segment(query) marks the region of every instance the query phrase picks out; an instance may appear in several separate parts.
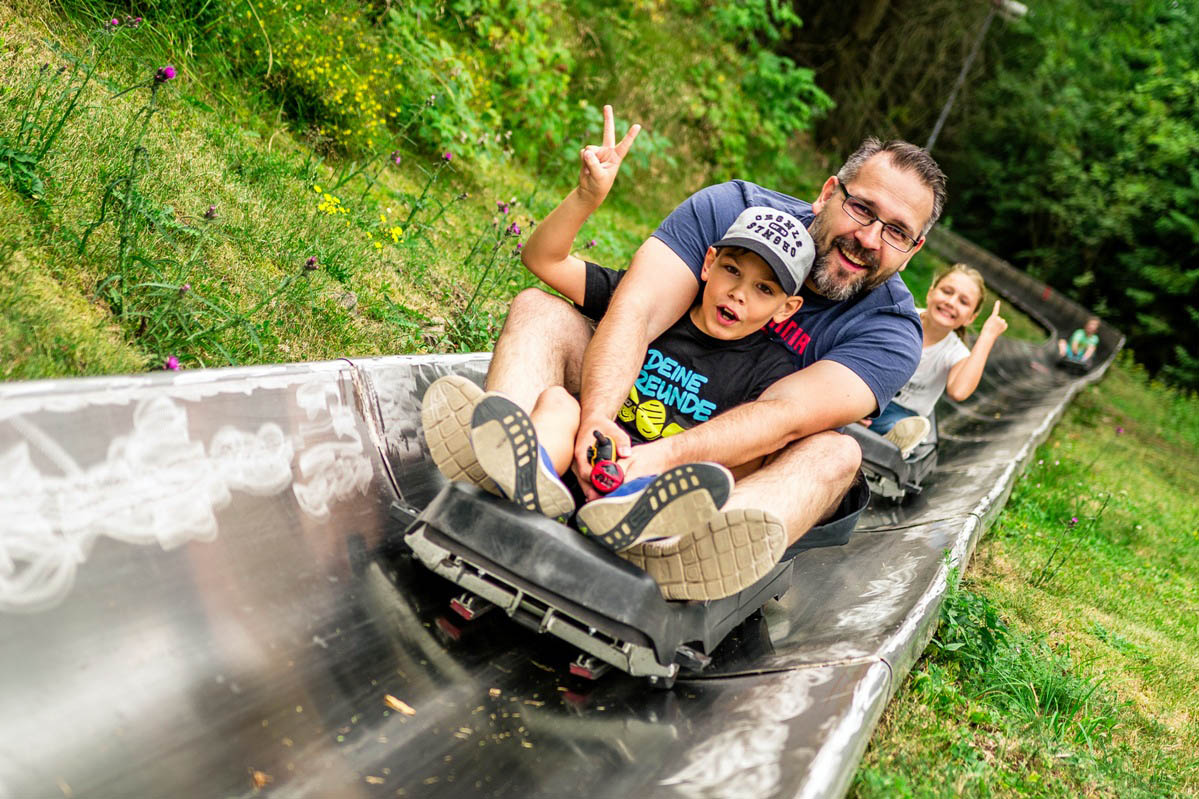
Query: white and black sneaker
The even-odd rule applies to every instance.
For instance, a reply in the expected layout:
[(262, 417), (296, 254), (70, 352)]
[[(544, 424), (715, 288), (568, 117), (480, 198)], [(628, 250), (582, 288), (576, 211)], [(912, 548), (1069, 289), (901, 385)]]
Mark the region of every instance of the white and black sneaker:
[(765, 511), (736, 508), (719, 512), (697, 528), (684, 534), (642, 543), (620, 552), (621, 557), (648, 572), (658, 584), (663, 597), (669, 600), (713, 600), (731, 596), (752, 585), (767, 574), (780, 562), (787, 548), (786, 528), (778, 518)]
[(471, 418), (475, 404), (485, 395), (483, 389), (465, 377), (458, 375), (446, 375), (433, 382), (424, 395), (421, 408), (421, 425), (433, 460), (441, 473), (450, 481), (471, 483), (497, 495), (501, 492), (478, 462), (474, 454), (470, 438)]
[(720, 464), (701, 462), (675, 467), (655, 476), (647, 476), (625, 483), (607, 496), (584, 504), (578, 511), (575, 518), (577, 528), (614, 551), (624, 550), (640, 542), (682, 534), (698, 528), (719, 511), (731, 493), (734, 481), (730, 472)]
[(563, 484), (544, 448), (539, 446), (532, 420), (522, 408), (503, 395), (486, 393), (475, 404), (472, 412), (470, 437), (474, 455), (483, 470), (496, 484), (504, 496), (521, 507), (554, 518), (564, 518), (574, 511), (575, 504), (569, 489)]

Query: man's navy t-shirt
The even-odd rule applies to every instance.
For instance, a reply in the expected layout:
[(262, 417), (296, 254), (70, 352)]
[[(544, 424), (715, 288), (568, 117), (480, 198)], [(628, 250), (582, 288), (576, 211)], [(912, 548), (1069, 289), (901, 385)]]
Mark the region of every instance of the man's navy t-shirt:
[[(766, 326), (765, 332), (790, 350), (798, 370), (824, 359), (843, 364), (861, 378), (872, 391), (881, 410), (913, 374), (920, 358), (923, 334), (912, 296), (897, 273), (866, 294), (850, 300), (831, 301), (803, 287), (800, 293), (804, 300), (802, 307), (786, 322)], [(707, 247), (718, 241), (745, 208), (761, 205), (788, 212), (808, 226), (814, 217), (810, 203), (748, 182), (737, 180), (704, 188), (692, 195), (670, 214), (653, 234), (684, 260), (698, 281)]]

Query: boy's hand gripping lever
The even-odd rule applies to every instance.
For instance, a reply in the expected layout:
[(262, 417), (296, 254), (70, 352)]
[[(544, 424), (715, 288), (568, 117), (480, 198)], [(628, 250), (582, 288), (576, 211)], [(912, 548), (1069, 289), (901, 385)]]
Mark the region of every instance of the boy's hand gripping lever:
[(593, 487), (602, 494), (607, 494), (619, 487), (623, 483), (624, 477), (623, 469), (614, 461), (614, 447), (613, 442), (598, 430), (593, 431), (596, 442), (587, 449), (588, 462), (591, 466), (590, 480)]

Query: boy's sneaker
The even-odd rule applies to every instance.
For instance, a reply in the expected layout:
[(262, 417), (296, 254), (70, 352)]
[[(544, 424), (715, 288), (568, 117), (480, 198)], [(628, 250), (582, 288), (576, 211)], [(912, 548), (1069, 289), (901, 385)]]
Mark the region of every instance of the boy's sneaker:
[(485, 473), (494, 480), (505, 497), (524, 508), (554, 518), (562, 518), (575, 510), (572, 494), (560, 479), (544, 448), (540, 447), (531, 418), (521, 407), (500, 394), (485, 394), (475, 403), (472, 414), (470, 436), (475, 457)]
[(620, 556), (649, 573), (658, 584), (663, 597), (669, 600), (714, 600), (730, 596), (748, 587), (770, 572), (782, 557), (787, 547), (785, 527), (779, 519), (765, 511), (737, 508), (719, 512), (706, 523), (686, 534), (643, 543), (621, 552)]
[(447, 375), (433, 382), (426, 391), (421, 405), (421, 423), (433, 461), (444, 476), (450, 481), (471, 483), (497, 495), (501, 492), (493, 481), (485, 472), (475, 456), (470, 439), (471, 419), (474, 406), (485, 392), (470, 380), (459, 375)]
[(715, 463), (700, 462), (675, 467), (655, 476), (647, 476), (625, 483), (607, 496), (584, 504), (575, 515), (577, 528), (612, 550), (621, 551), (642, 541), (675, 535), (697, 528), (718, 512), (730, 495), (734, 479), (727, 469)]
[(906, 417), (898, 421), (883, 437), (897, 446), (900, 450), (902, 459), (906, 459), (915, 447), (921, 443), (932, 429), (928, 419), (919, 415)]

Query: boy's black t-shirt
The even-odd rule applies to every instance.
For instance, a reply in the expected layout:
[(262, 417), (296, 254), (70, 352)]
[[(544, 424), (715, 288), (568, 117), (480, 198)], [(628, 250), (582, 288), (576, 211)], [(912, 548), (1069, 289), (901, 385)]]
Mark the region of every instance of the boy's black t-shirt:
[[(795, 371), (793, 360), (785, 347), (764, 336), (755, 334), (736, 340), (715, 339), (700, 331), (687, 313), (650, 344), (638, 377), (618, 415), (617, 421), (635, 443), (643, 443), (680, 432), (736, 406), (755, 399), (772, 383)], [(589, 318), (598, 321), (606, 310), (617, 285), (626, 273), (587, 262), (584, 302), (579, 311)]]

